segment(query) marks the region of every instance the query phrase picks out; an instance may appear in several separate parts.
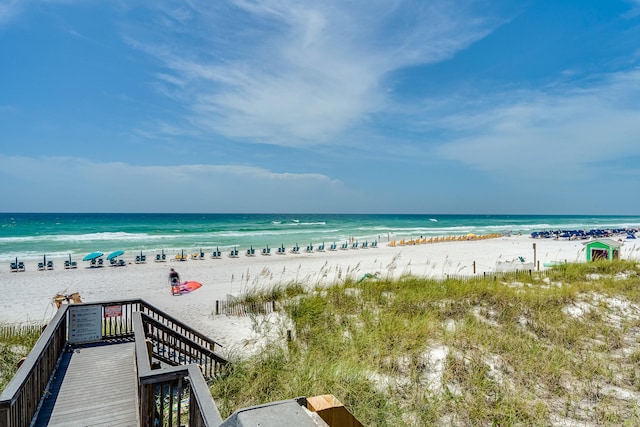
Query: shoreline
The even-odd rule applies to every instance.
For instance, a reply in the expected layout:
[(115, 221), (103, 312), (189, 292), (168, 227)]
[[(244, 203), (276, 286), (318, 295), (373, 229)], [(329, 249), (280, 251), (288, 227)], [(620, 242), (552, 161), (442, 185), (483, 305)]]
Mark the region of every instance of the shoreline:
[(71, 255), (77, 263), (87, 254), (99, 250), (107, 254), (117, 250), (126, 250), (126, 257), (133, 257), (141, 251), (149, 258), (164, 250), (170, 257), (184, 250), (186, 255), (203, 250), (208, 254), (217, 247), (224, 253), (236, 248), (242, 252), (252, 245), (257, 251), (269, 245), (274, 251), (283, 244), (289, 250), (295, 243), (303, 247), (310, 244), (341, 245), (353, 238), (360, 243), (378, 241), (379, 246), (401, 239), (463, 237), (469, 234), (484, 235), (495, 233), (531, 235), (535, 233), (576, 231), (584, 234), (599, 231), (609, 232), (621, 229), (637, 230), (640, 216), (530, 215), (462, 215), (368, 214), (103, 214), (0, 214), (1, 232), (0, 243), (0, 264), (14, 262), (17, 257), (26, 264), (41, 262), (44, 256), (59, 263)]
[[(526, 236), (511, 236), (482, 240), (446, 241), (437, 243), (390, 247), (386, 243), (375, 248), (342, 250), (306, 253), (303, 246), (299, 254), (293, 253), (264, 255), (256, 248), (256, 256), (247, 256), (241, 251), (238, 258), (231, 258), (225, 253), (218, 259), (212, 259), (210, 253), (205, 253), (205, 259), (178, 261), (167, 256), (167, 262), (156, 262), (148, 254), (146, 264), (134, 264), (135, 254), (131, 257), (124, 256), (125, 266), (90, 268), (88, 262), (78, 261), (78, 269), (63, 269), (64, 260), (54, 258), (54, 270), (36, 271), (36, 263), (29, 263), (25, 272), (10, 272), (8, 263), (0, 271), (0, 287), (4, 296), (0, 305), (0, 323), (46, 322), (56, 313), (52, 300), (55, 295), (79, 292), (83, 301), (88, 302), (141, 298), (165, 311), (219, 342), (232, 351), (246, 344), (253, 331), (250, 319), (215, 314), (215, 300), (225, 300), (228, 295), (237, 296), (255, 289), (267, 289), (279, 284), (284, 285), (297, 282), (309, 287), (321, 286), (339, 282), (347, 278), (357, 280), (368, 274), (386, 278), (396, 278), (406, 275), (443, 279), (446, 275), (472, 275), (475, 263), (476, 275), (495, 271), (500, 265), (511, 268), (521, 262), (532, 263), (534, 256), (533, 244), (536, 243), (536, 261), (542, 271), (544, 262), (585, 262), (584, 241), (566, 240), (539, 240)], [(182, 281), (191, 280), (200, 282), (203, 286), (194, 292), (177, 296), (171, 295), (168, 279), (169, 268), (174, 268), (180, 275)], [(631, 240), (624, 242), (620, 255), (622, 259), (640, 259), (640, 245)]]

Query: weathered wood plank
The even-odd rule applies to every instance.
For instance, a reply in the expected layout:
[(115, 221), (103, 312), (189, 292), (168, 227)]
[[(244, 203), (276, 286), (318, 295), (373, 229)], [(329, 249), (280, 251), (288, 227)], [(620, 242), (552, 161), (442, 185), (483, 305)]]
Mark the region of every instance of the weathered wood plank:
[(137, 378), (134, 357), (134, 344), (129, 342), (115, 344), (78, 346), (64, 357), (51, 388), (51, 395), (45, 400), (35, 425), (40, 426), (84, 426), (95, 425), (138, 426), (137, 401)]

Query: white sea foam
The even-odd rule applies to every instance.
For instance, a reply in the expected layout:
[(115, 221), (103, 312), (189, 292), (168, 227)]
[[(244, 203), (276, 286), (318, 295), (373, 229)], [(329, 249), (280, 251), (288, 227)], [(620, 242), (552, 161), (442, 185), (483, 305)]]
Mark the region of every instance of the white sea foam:
[(119, 241), (124, 240), (135, 241), (144, 240), (165, 239), (175, 237), (171, 235), (152, 235), (146, 234), (119, 232), (103, 232), (99, 233), (94, 233), (75, 235), (42, 235), (28, 236), (6, 237), (0, 238), (0, 244), (7, 243), (5, 244), (27, 242), (69, 242), (108, 241), (115, 240)]

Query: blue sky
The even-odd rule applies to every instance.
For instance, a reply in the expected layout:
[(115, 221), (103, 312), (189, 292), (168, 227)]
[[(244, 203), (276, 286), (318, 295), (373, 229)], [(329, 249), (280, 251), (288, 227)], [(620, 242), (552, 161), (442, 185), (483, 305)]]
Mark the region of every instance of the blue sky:
[(0, 0), (0, 211), (55, 212), (194, 212), (389, 213), (638, 214), (640, 201), (640, 0), (443, 1), (246, 0), (134, 1)]

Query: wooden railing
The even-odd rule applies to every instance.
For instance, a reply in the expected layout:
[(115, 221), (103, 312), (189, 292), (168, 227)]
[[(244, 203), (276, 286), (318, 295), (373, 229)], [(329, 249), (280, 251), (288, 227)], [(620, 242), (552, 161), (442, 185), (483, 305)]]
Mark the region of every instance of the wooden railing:
[[(183, 425), (188, 415), (188, 426), (217, 426), (222, 422), (217, 408), (210, 394), (204, 376), (210, 379), (219, 375), (227, 361), (215, 352), (219, 344), (162, 311), (140, 299), (133, 300), (109, 301), (86, 304), (81, 306), (100, 306), (102, 315), (102, 333), (99, 341), (129, 339), (135, 339), (139, 383), (138, 390), (142, 426), (153, 426), (156, 419), (164, 426)], [(0, 396), (0, 427), (28, 426), (34, 418), (44, 395), (48, 392), (49, 383), (55, 372), (62, 353), (68, 344), (69, 305), (63, 305), (50, 322), (20, 368)], [(174, 366), (158, 370), (151, 370), (151, 356), (156, 359)], [(189, 399), (189, 411), (182, 402), (187, 395)], [(164, 411), (173, 417), (159, 417)], [(178, 415), (173, 416), (176, 405)]]
[(141, 300), (140, 301), (141, 306), (139, 311), (158, 321), (175, 332), (197, 344), (212, 351), (216, 351), (216, 347), (222, 347), (220, 344), (203, 334), (195, 330), (189, 326), (168, 314)]
[(191, 364), (197, 364), (205, 378), (211, 379), (221, 374), (224, 366), (227, 363), (225, 359), (207, 347), (203, 346), (179, 333), (157, 320), (150, 317), (144, 313), (140, 313), (145, 338), (152, 342), (152, 353), (154, 358), (173, 366)]
[(0, 427), (8, 427), (28, 425), (36, 413), (40, 402), (47, 389), (48, 384), (56, 368), (60, 356), (65, 347), (67, 340), (67, 306), (62, 306), (50, 322), (21, 366), (12, 380), (7, 386), (0, 396)]
[[(180, 335), (212, 351), (216, 351), (216, 347), (222, 347), (219, 343), (196, 330), (172, 316), (141, 299), (134, 299), (132, 300), (110, 301), (97, 302), (83, 305), (99, 305), (102, 307), (103, 321), (104, 326), (102, 339), (107, 340), (133, 336), (132, 314), (136, 312), (141, 312), (158, 321)], [(110, 312), (118, 314), (107, 317)]]
[[(139, 382), (138, 394), (141, 426), (165, 426), (169, 427), (185, 425), (192, 427), (217, 426), (222, 423), (222, 419), (209, 391), (202, 371), (195, 363), (183, 364), (162, 368), (152, 369), (152, 358), (160, 359), (170, 364), (177, 364), (174, 358), (163, 359), (159, 350), (165, 346), (186, 359), (182, 362), (187, 362), (186, 358), (196, 355), (199, 351), (202, 357), (214, 359), (212, 372), (217, 372), (216, 366), (222, 366), (226, 361), (209, 350), (192, 341), (181, 343), (173, 333), (167, 334), (171, 330), (158, 321), (142, 313), (134, 313), (134, 322), (136, 359)], [(173, 344), (158, 344), (162, 342)]]

